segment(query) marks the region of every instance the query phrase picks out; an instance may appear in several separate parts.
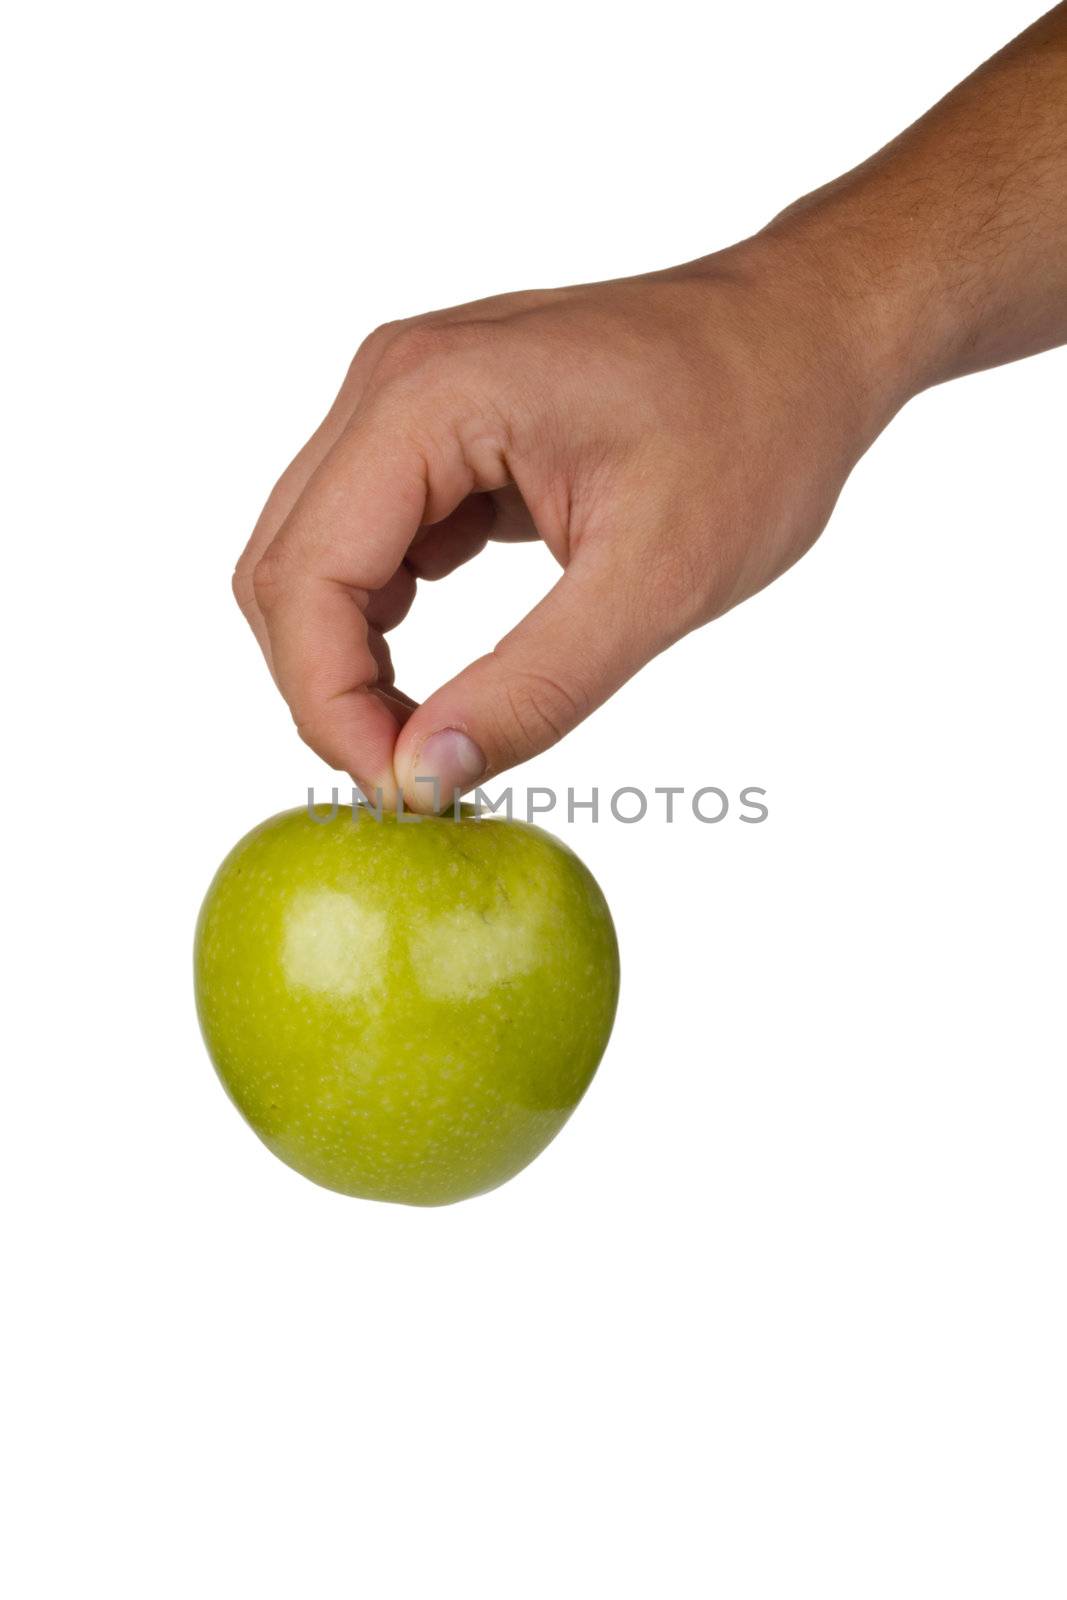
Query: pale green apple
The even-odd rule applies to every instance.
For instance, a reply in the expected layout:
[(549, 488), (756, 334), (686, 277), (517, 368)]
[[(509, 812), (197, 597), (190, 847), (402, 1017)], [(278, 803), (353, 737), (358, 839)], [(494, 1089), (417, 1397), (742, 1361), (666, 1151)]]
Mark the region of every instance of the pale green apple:
[(195, 941), (195, 993), (204, 1038), (223, 1085), (255, 1131), (276, 1156), (321, 1185), (352, 1195), (424, 1205), (451, 1203), (495, 1187), (525, 1167), (560, 1130), (593, 1078), (611, 1029), (618, 995), (618, 948), (606, 900), (584, 864), (556, 838), (528, 824), (472, 815), (403, 819), (340, 807), (331, 821), (297, 808), (262, 823), (236, 845), (217, 872), (202, 906)]

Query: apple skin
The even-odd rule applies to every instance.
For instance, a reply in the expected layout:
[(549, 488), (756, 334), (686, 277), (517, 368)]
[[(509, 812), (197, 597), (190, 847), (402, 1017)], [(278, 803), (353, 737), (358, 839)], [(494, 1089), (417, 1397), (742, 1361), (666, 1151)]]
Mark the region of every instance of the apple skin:
[(224, 860), (209, 888), (197, 924), (194, 962), (197, 1009), (208, 1052), (228, 1093), (259, 1137), (279, 1158), (320, 1185), (354, 1196), (419, 1205), (444, 1205), (490, 1190), (519, 1172), (549, 1143), (576, 1107), (597, 1069), (613, 1024), (619, 985), (618, 949), (610, 913), (597, 883), (581, 861), (555, 837), (526, 823), (464, 815), (402, 819), (339, 806), (331, 821), (298, 808), (267, 820), (244, 837)]

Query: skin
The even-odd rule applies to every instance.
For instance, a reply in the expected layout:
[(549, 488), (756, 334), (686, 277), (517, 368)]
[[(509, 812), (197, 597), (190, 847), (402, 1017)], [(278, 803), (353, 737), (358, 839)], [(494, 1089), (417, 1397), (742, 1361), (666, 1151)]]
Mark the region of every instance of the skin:
[[(329, 414), (277, 483), (235, 572), (234, 590), (305, 741), (332, 766), (418, 811), (432, 808), (432, 776), (443, 799), (540, 752), (569, 731), (661, 650), (767, 585), (806, 552), (823, 529), (850, 470), (906, 402), (929, 386), (1067, 342), (1067, 5), (1057, 6), (870, 161), (789, 207), (756, 236), (694, 262), (634, 279), (501, 296), (381, 327), (361, 345)], [(417, 706), (396, 687), (385, 634), (407, 614), (419, 580), (441, 578), (494, 540), (543, 539), (564, 569), (556, 587), (497, 646)]]
[(277, 1156), (313, 1181), (349, 1195), (420, 1205), (448, 1204), (494, 1188), (527, 1165), (559, 1131), (590, 1084), (610, 1034), (618, 995), (619, 967), (614, 927), (601, 891), (584, 865), (558, 840), (526, 823), (463, 817), (358, 818), (342, 806), (332, 820), (314, 821), (303, 807), (268, 820), (240, 841), (222, 864), (205, 897), (196, 932), (194, 964), (197, 1007), (205, 1042), (224, 1086), (251, 1126)]

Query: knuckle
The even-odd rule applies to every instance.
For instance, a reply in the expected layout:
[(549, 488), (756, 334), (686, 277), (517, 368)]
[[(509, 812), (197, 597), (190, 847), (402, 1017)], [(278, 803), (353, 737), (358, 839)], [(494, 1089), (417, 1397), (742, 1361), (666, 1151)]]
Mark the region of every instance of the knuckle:
[(346, 381), (346, 387), (359, 382), (369, 370), (373, 368), (394, 337), (404, 324), (399, 321), (390, 321), (378, 326), (362, 340), (349, 366)]
[(314, 707), (304, 706), (290, 707), (293, 722), (297, 733), (302, 742), (329, 765), (340, 767), (345, 759), (340, 750), (336, 726), (330, 718), (328, 706), (320, 705)]
[(255, 608), (255, 598), (252, 581), (251, 572), (247, 563), (242, 560), (235, 569), (230, 582), (235, 601), (242, 612), (247, 618)]
[(299, 715), (294, 711), (292, 715), (297, 734), (306, 745), (317, 753), (321, 752), (322, 743), (321, 724), (316, 716), (309, 714), (303, 714)]
[(523, 671), (508, 678), (505, 687), (505, 695), (510, 736), (505, 731), (505, 742), (519, 749), (544, 749), (557, 742), (587, 714), (588, 706), (584, 696), (572, 686), (568, 687), (551, 674), (539, 671)]
[(672, 630), (675, 626), (683, 627), (700, 616), (709, 579), (709, 562), (682, 548), (675, 548), (670, 558), (651, 568), (645, 592), (649, 619), (655, 628)]
[(635, 610), (629, 621), (640, 637), (647, 640), (652, 654), (710, 618), (709, 597), (716, 587), (717, 555), (715, 539), (680, 512), (672, 521), (665, 522), (655, 538), (642, 545), (640, 568), (630, 572)]
[(422, 370), (432, 362), (450, 354), (455, 347), (456, 337), (451, 327), (441, 323), (414, 321), (400, 324), (393, 329), (377, 360), (376, 373), (386, 380), (405, 377)]
[(281, 565), (277, 554), (272, 548), (257, 560), (251, 574), (251, 592), (256, 604), (264, 614), (276, 603), (282, 581)]

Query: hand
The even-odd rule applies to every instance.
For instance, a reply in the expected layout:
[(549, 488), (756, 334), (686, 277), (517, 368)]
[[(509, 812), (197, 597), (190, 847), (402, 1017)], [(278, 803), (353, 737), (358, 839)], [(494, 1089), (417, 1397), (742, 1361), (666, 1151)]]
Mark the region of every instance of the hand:
[[(849, 470), (894, 409), (859, 350), (854, 310), (784, 246), (754, 242), (690, 266), (631, 280), (501, 297), (381, 328), (362, 345), (328, 417), (276, 485), (237, 570), (234, 589), (305, 741), (329, 763), (351, 774), (369, 796), (379, 784), (391, 805), (398, 786), (410, 808), (426, 811), (438, 804), (552, 745), (662, 649), (767, 584), (800, 556), (820, 534)], [(439, 579), (496, 540), (543, 538), (565, 571), (549, 595), (496, 646), (417, 707), (396, 688), (385, 634), (407, 614), (419, 579)]]
[[(1067, 4), (1057, 6), (875, 157), (786, 210), (754, 239), (701, 261), (642, 278), (492, 299), (378, 329), (359, 350), (330, 414), (275, 487), (235, 575), (235, 590), (306, 742), (365, 790), (425, 811), (452, 796), (552, 745), (665, 646), (760, 589), (796, 560), (820, 533), (853, 464), (903, 402), (923, 387), (1067, 341)], [(492, 650), (417, 707), (395, 687), (385, 634), (407, 613), (419, 578), (438, 579), (478, 553), (489, 539), (543, 538), (565, 571), (551, 593)]]

